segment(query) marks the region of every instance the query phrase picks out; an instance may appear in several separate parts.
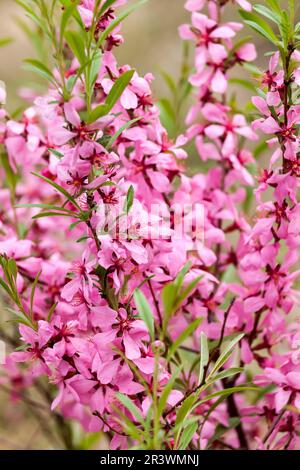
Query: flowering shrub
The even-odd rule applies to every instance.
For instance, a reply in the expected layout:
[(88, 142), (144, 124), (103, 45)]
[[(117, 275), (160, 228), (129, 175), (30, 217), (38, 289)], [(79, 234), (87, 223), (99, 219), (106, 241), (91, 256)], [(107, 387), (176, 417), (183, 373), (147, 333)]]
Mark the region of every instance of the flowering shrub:
[[(248, 1), (187, 0), (185, 7), (191, 14), (191, 23), (180, 26), (179, 35), (194, 49), (194, 63), (189, 75), (185, 69), (179, 85), (166, 72), (165, 77), (173, 94), (189, 105), (184, 133), (171, 139), (166, 127), (173, 133), (179, 105), (164, 99), (157, 105), (151, 91), (152, 75), (139, 76), (129, 65), (118, 65), (113, 51), (123, 43), (120, 24), (141, 2), (124, 10), (125, 0), (19, 0), (21, 5), (47, 39), (52, 49), (53, 64), (49, 66), (35, 58), (26, 60), (26, 66), (47, 81), (48, 91), (34, 99), (18, 120), (5, 110), (5, 89), (1, 88), (1, 177), (0, 260), (3, 303), (14, 323), (11, 334), (1, 326), (1, 335), (13, 348), (2, 370), (1, 385), (14, 390), (13, 399), (26, 399), (31, 389), (48, 401), (63, 448), (81, 447), (74, 439), (73, 422), (80, 422), (83, 436), (104, 436), (111, 448), (158, 449), (299, 449), (300, 376), (299, 327), (297, 323), (300, 227), (300, 208), (298, 200), (300, 110), (298, 100), (300, 78), (299, 23), (295, 27), (294, 1), (290, 1), (288, 13), (274, 0), (252, 7)], [(223, 13), (237, 3), (244, 23), (273, 43), (268, 68), (264, 73), (251, 63), (256, 59), (255, 46), (240, 34), (243, 24), (224, 20)], [(252, 103), (242, 108), (230, 90), (241, 85), (253, 90)], [(202, 163), (200, 172), (188, 177), (188, 152), (194, 145)], [(235, 77), (241, 67), (252, 74), (250, 81)], [(260, 154), (268, 147), (272, 150), (269, 161), (260, 161)]]

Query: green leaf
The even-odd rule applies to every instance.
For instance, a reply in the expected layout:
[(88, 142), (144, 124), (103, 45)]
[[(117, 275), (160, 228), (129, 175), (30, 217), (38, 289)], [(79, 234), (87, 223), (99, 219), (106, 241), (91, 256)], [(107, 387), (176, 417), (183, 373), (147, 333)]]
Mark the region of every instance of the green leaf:
[(265, 0), (267, 4), (271, 7), (271, 9), (275, 11), (280, 15), (281, 11), (281, 7), (279, 1), (280, 0)]
[(163, 70), (160, 71), (160, 72), (169, 89), (174, 96), (178, 96), (177, 95), (178, 88), (172, 76), (165, 71)]
[(244, 336), (244, 333), (240, 333), (242, 334), (239, 334), (232, 340), (229, 343), (225, 348), (217, 360), (214, 366), (208, 376), (207, 379), (208, 380), (218, 371), (229, 358), (234, 348), (238, 343)]
[(133, 204), (134, 200), (134, 189), (132, 185), (131, 185), (128, 190), (124, 206), (124, 211), (127, 215), (128, 214)]
[(138, 288), (134, 293), (134, 298), (137, 309), (141, 318), (147, 326), (151, 338), (153, 341), (155, 337), (154, 330), (154, 318), (149, 304), (143, 293)]
[(190, 412), (194, 404), (196, 398), (194, 394), (191, 394), (185, 399), (180, 407), (177, 411), (176, 416), (175, 426), (177, 427), (177, 431), (175, 433), (175, 447), (176, 447), (181, 431), (184, 425), (184, 423)]
[(79, 238), (75, 241), (78, 243), (79, 243), (86, 240), (90, 238), (89, 236), (83, 236)]
[(28, 70), (36, 73), (57, 87), (57, 83), (51, 71), (48, 67), (38, 60), (36, 59), (24, 59), (25, 67)]
[(183, 423), (185, 419), (188, 415), (194, 403), (195, 399), (195, 395), (193, 394), (191, 394), (184, 400), (180, 407), (177, 411), (176, 416), (176, 420), (175, 425), (182, 424), (184, 424)]
[(130, 82), (135, 72), (134, 70), (128, 70), (118, 77), (118, 78), (111, 89), (106, 99), (105, 103), (108, 108), (109, 112), (112, 109), (119, 99)]
[(158, 107), (160, 111), (160, 116), (163, 124), (171, 135), (173, 133), (175, 132), (176, 122), (176, 113), (173, 107), (171, 102), (167, 99), (165, 98), (161, 98), (158, 102)]
[(278, 15), (278, 14), (267, 7), (263, 5), (256, 4), (253, 6), (253, 10), (264, 16), (272, 21), (276, 24), (278, 24), (279, 23), (281, 19), (281, 15)]
[(188, 325), (186, 329), (181, 333), (175, 341), (176, 342), (172, 343), (170, 347), (168, 352), (167, 359), (168, 361), (173, 356), (179, 347), (186, 339), (190, 337), (193, 333), (199, 326), (203, 319), (204, 318), (198, 318)]
[(10, 44), (13, 40), (13, 38), (11, 37), (3, 37), (5, 38), (0, 38), (0, 47), (6, 46), (6, 45)]
[(176, 277), (174, 283), (178, 290), (180, 289), (183, 283), (185, 277), (191, 267), (191, 262), (188, 261), (184, 266), (179, 272)]
[(273, 30), (267, 22), (254, 13), (245, 11), (246, 10), (239, 10), (240, 14), (244, 20), (245, 24), (246, 24), (258, 32), (264, 37), (277, 46), (279, 45), (279, 42), (277, 37)]
[(105, 104), (102, 104), (93, 109), (88, 118), (88, 123), (90, 124), (94, 122), (101, 117), (108, 114), (110, 112), (121, 96), (132, 78), (133, 74), (134, 74), (134, 70), (130, 70), (125, 72), (120, 76), (118, 78), (114, 84), (105, 100)]
[(76, 201), (73, 197), (73, 196), (68, 193), (65, 189), (50, 179), (44, 176), (34, 172), (31, 173), (35, 176), (36, 176), (49, 184), (58, 191), (66, 197), (77, 209), (81, 212), (81, 211), (80, 207)]
[(58, 304), (58, 302), (57, 302), (53, 304), (50, 309), (47, 316), (47, 321), (50, 322), (57, 306)]
[(6, 310), (13, 314), (16, 318), (16, 319), (11, 321), (15, 322), (20, 323), (30, 327), (31, 328), (35, 330), (37, 329), (37, 325), (29, 318), (23, 313), (19, 311), (16, 311), (10, 308), (6, 307)]
[(99, 16), (102, 16), (106, 11), (107, 10), (117, 1), (115, 0), (106, 0), (102, 7), (101, 8), (99, 14)]
[(75, 216), (79, 215), (63, 207), (51, 205), (49, 204), (19, 204), (14, 206), (16, 208), (36, 208), (49, 209), (51, 210), (65, 212), (67, 216), (68, 213), (71, 216)]
[(63, 41), (63, 40), (66, 28), (68, 23), (70, 19), (77, 11), (77, 6), (79, 5), (80, 1), (81, 0), (75, 0), (75, 1), (65, 8), (61, 17), (60, 28), (60, 38), (61, 46)]
[(127, 122), (110, 138), (106, 146), (107, 150), (109, 150), (118, 138), (123, 132), (125, 130), (129, 128), (134, 124), (144, 118), (140, 117), (138, 117)]
[(33, 305), (35, 292), (42, 270), (40, 270), (37, 275), (32, 285), (30, 299), (30, 317), (33, 318)]
[(48, 151), (54, 155), (58, 158), (60, 158), (64, 157), (64, 155), (55, 149), (51, 148), (48, 148)]
[(157, 412), (160, 417), (163, 413), (165, 409), (167, 402), (167, 400), (170, 394), (173, 389), (174, 384), (180, 373), (182, 369), (182, 367), (180, 367), (176, 372), (172, 374), (170, 380), (168, 381), (161, 394), (158, 403), (158, 410)]
[(203, 380), (205, 367), (207, 366), (209, 359), (209, 350), (208, 345), (207, 338), (204, 332), (201, 332), (200, 337), (200, 356), (199, 375), (198, 382), (199, 386), (201, 384)]
[(133, 439), (139, 442), (142, 438), (144, 441), (144, 433), (119, 409), (114, 405), (112, 405), (112, 409), (118, 414), (120, 418), (118, 419), (117, 420), (125, 431), (125, 433)]
[(255, 148), (253, 152), (253, 155), (255, 159), (259, 157), (260, 155), (268, 150), (268, 146), (266, 142), (264, 141), (260, 142)]
[(108, 26), (101, 35), (98, 41), (97, 46), (100, 47), (112, 31), (129, 15), (141, 6), (147, 2), (147, 0), (141, 0), (126, 10), (119, 16), (113, 21)]
[(6, 180), (6, 182), (11, 192), (12, 201), (14, 201), (15, 195), (15, 191), (18, 179), (17, 175), (12, 169), (9, 162), (8, 155), (3, 153), (2, 155), (1, 153), (1, 163), (3, 168), (5, 172)]
[(73, 53), (78, 60), (81, 66), (82, 65), (83, 65), (86, 60), (85, 53), (85, 49), (82, 36), (81, 35), (78, 31), (66, 31), (65, 36), (67, 43), (71, 49)]
[(36, 15), (35, 11), (26, 3), (22, 0), (16, 0), (16, 3), (20, 5), (26, 12), (26, 16), (28, 16), (32, 21), (38, 25), (38, 27), (44, 30), (44, 25), (40, 18)]
[(16, 261), (12, 258), (9, 258), (7, 264), (9, 274), (10, 274), (15, 281), (16, 281), (17, 276), (18, 272)]
[(42, 212), (38, 214), (37, 214), (31, 218), (34, 220), (46, 217), (62, 216), (63, 217), (70, 217), (70, 214), (68, 214), (64, 212)]
[(242, 386), (230, 387), (232, 388), (223, 389), (208, 395), (204, 398), (196, 403), (195, 406), (199, 407), (198, 406), (214, 398), (218, 397), (231, 395), (231, 394), (240, 392), (249, 391), (258, 391), (259, 387), (254, 386), (240, 385)]
[(199, 426), (200, 425), (196, 422), (194, 423), (192, 423), (187, 426), (182, 433), (178, 449), (181, 450), (186, 450), (190, 443)]
[(242, 373), (244, 370), (243, 368), (235, 367), (224, 370), (211, 378), (210, 380), (206, 381), (206, 384), (208, 384), (216, 382), (217, 380), (221, 380), (225, 378), (230, 377), (234, 375)]
[(236, 78), (233, 78), (229, 79), (229, 81), (230, 84), (239, 85), (247, 89), (248, 89), (253, 92), (253, 91), (257, 90), (256, 89), (254, 85), (250, 80)]
[(101, 63), (101, 58), (102, 56), (100, 50), (96, 50), (93, 55), (91, 63), (90, 72), (90, 81), (91, 89), (93, 89), (98, 76)]
[(162, 288), (161, 296), (164, 309), (163, 326), (163, 332), (165, 333), (168, 323), (174, 311), (174, 305), (176, 297), (177, 291), (177, 287), (172, 283), (168, 283), (170, 284), (165, 285), (163, 289)]
[(262, 72), (259, 68), (252, 64), (247, 62), (243, 62), (242, 66), (243, 66), (244, 70), (245, 69), (256, 77), (261, 77), (262, 73)]
[(0, 284), (2, 287), (6, 292), (9, 296), (11, 299), (13, 296), (13, 294), (8, 285), (0, 276)]
[(194, 289), (198, 283), (201, 278), (199, 277), (191, 281), (186, 287), (182, 289), (182, 285), (186, 274), (190, 268), (191, 265), (189, 261), (181, 270), (178, 274), (174, 281), (166, 285), (163, 289), (161, 295), (164, 308), (163, 328), (163, 332), (165, 333), (169, 321), (172, 316), (180, 307), (182, 303), (189, 295)]
[(187, 297), (188, 299), (188, 297), (197, 286), (202, 278), (202, 276), (199, 276), (190, 282), (180, 293), (177, 297), (176, 302), (174, 308), (176, 312)]
[(127, 396), (119, 392), (117, 392), (116, 395), (118, 399), (130, 412), (138, 422), (142, 424), (144, 421), (144, 420), (140, 412), (140, 411), (131, 399)]

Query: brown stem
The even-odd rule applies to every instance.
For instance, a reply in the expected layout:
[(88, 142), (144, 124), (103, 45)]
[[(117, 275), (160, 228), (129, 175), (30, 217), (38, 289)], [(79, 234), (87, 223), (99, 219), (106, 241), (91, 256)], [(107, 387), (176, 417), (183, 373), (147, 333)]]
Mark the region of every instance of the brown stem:
[(160, 309), (159, 304), (154, 292), (152, 284), (150, 279), (147, 280), (154, 303), (159, 320), (160, 326), (162, 326), (162, 315)]
[[(245, 432), (243, 428), (243, 427), (241, 420), (235, 428), (239, 442), (240, 448), (242, 450), (248, 450), (249, 448)], [(233, 394), (232, 394), (227, 397), (227, 407), (228, 413), (231, 418), (240, 418), (239, 411), (235, 401), (235, 398)], [(225, 378), (222, 381), (224, 388), (228, 388), (229, 386), (234, 385), (227, 382)]]
[(262, 441), (265, 444), (275, 429), (278, 423), (279, 423), (283, 416), (286, 411), (286, 409), (284, 408), (273, 422), (272, 425), (269, 429)]

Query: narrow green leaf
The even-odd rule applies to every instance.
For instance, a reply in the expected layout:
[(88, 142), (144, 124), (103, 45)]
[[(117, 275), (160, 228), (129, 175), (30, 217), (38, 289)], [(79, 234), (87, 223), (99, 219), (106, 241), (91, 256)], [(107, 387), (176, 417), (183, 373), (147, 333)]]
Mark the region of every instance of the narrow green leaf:
[(65, 208), (60, 206), (56, 206), (49, 204), (18, 204), (13, 207), (18, 208), (37, 208), (48, 209), (56, 211), (60, 211), (70, 215), (71, 216), (75, 216), (79, 215)]
[(277, 24), (280, 22), (281, 18), (276, 12), (263, 5), (256, 4), (253, 6), (253, 10), (254, 10), (258, 13), (264, 16), (272, 21), (276, 24)]
[(208, 345), (207, 338), (204, 332), (201, 332), (200, 337), (200, 356), (199, 375), (198, 382), (199, 386), (201, 384), (203, 380), (205, 367), (207, 366), (209, 359), (209, 350)]
[(60, 28), (60, 40), (61, 44), (62, 44), (66, 28), (69, 21), (77, 10), (77, 6), (79, 5), (80, 1), (81, 0), (75, 0), (74, 2), (65, 8), (61, 17)]
[(106, 0), (102, 7), (101, 8), (99, 14), (99, 16), (102, 16), (106, 11), (107, 10), (117, 1), (115, 0)]
[(50, 309), (48, 313), (47, 320), (49, 323), (51, 320), (53, 315), (58, 304), (58, 302), (57, 302), (53, 304)]
[(38, 60), (36, 59), (25, 59), (24, 61), (26, 69), (34, 72), (41, 76), (45, 79), (50, 82), (56, 86), (57, 84), (56, 80), (51, 71), (48, 67)]
[(181, 450), (186, 450), (188, 447), (199, 426), (200, 425), (196, 422), (194, 423), (192, 423), (187, 426), (182, 433), (178, 449)]
[(35, 292), (42, 270), (40, 270), (37, 275), (32, 285), (30, 299), (30, 315), (32, 319), (33, 317), (33, 307)]
[(225, 348), (219, 357), (207, 378), (207, 380), (215, 374), (223, 365), (229, 358), (234, 348), (238, 343), (244, 336), (244, 334), (242, 333), (236, 336)]
[(124, 206), (124, 211), (127, 215), (128, 214), (133, 204), (134, 200), (134, 189), (132, 185), (131, 185), (128, 190)]
[(90, 70), (90, 79), (91, 91), (93, 90), (95, 83), (98, 77), (100, 67), (101, 63), (101, 59), (102, 55), (100, 51), (101, 50), (96, 50), (93, 55)]
[(180, 407), (177, 411), (176, 416), (176, 420), (175, 425), (182, 424), (184, 424), (183, 423), (185, 419), (188, 415), (194, 403), (195, 399), (195, 395), (193, 394), (189, 396), (183, 401), (183, 402)]
[(240, 14), (244, 20), (245, 24), (249, 25), (250, 27), (258, 32), (263, 36), (269, 40), (271, 42), (277, 46), (278, 46), (279, 42), (277, 37), (273, 30), (268, 23), (257, 15), (257, 14), (243, 10), (239, 10)]
[(134, 440), (138, 442), (145, 439), (144, 438), (144, 434), (141, 429), (136, 426), (121, 410), (116, 407), (116, 406), (112, 405), (112, 409), (117, 413), (120, 418), (118, 419), (117, 420), (124, 430), (124, 432)]
[(174, 305), (176, 297), (177, 291), (177, 287), (172, 283), (165, 285), (163, 289), (162, 288), (161, 296), (164, 309), (163, 326), (163, 332), (165, 333), (168, 323), (171, 317), (174, 312)]
[(15, 191), (17, 183), (18, 177), (16, 173), (15, 174), (12, 168), (11, 168), (9, 160), (7, 154), (3, 153), (2, 155), (1, 153), (1, 163), (3, 168), (5, 172), (6, 180), (6, 182), (11, 192), (11, 196), (13, 201), (14, 201), (15, 195)]
[(238, 85), (251, 91), (254, 92), (256, 88), (255, 89), (255, 85), (249, 80), (236, 78), (231, 78), (230, 80), (229, 78), (229, 83), (234, 85)]
[(140, 120), (142, 119), (142, 117), (138, 117), (127, 122), (110, 138), (106, 146), (107, 150), (109, 150), (118, 138), (123, 132), (125, 130), (129, 128), (134, 124)]
[(105, 105), (102, 104), (95, 108), (90, 114), (88, 119), (88, 123), (92, 123), (101, 117), (109, 113), (117, 102), (123, 93), (132, 78), (133, 74), (134, 74), (134, 70), (130, 70), (125, 72), (120, 76), (118, 78), (114, 84), (105, 100)]
[(85, 56), (85, 49), (82, 36), (81, 35), (78, 31), (68, 31), (66, 32), (65, 33), (65, 37), (67, 42), (73, 53), (78, 60), (81, 66), (82, 65), (83, 65), (86, 59)]
[(138, 289), (136, 289), (134, 293), (134, 298), (137, 309), (141, 318), (147, 326), (151, 338), (153, 341), (155, 337), (154, 330), (154, 318), (149, 304), (146, 298), (142, 292)]
[(196, 403), (195, 406), (199, 407), (198, 406), (214, 398), (222, 396), (227, 396), (231, 394), (240, 392), (249, 391), (258, 391), (260, 387), (252, 386), (240, 385), (242, 386), (230, 387), (232, 388), (223, 389), (208, 395), (204, 398)]
[(158, 102), (157, 104), (160, 111), (160, 117), (164, 126), (165, 126), (169, 133), (171, 134), (175, 132), (176, 124), (176, 113), (173, 107), (171, 102), (167, 99), (165, 98), (161, 98)]
[(167, 400), (170, 394), (173, 389), (174, 384), (180, 373), (182, 369), (182, 367), (181, 367), (174, 373), (173, 373), (169, 381), (168, 381), (161, 394), (158, 403), (158, 414), (160, 417), (163, 413), (165, 409), (167, 402)]
[(13, 298), (13, 294), (8, 285), (0, 276), (0, 284), (2, 287), (6, 292), (9, 296), (11, 298)]
[(181, 305), (188, 297), (197, 286), (202, 278), (202, 276), (199, 276), (190, 282), (180, 293), (176, 300), (175, 306), (174, 307), (176, 312), (180, 307)]
[(176, 96), (177, 94), (178, 89), (177, 85), (174, 80), (172, 76), (165, 71), (163, 70), (160, 71), (160, 72), (170, 91), (172, 92), (173, 96)]
[(31, 328), (36, 330), (37, 328), (36, 324), (29, 318), (23, 313), (10, 308), (6, 307), (6, 310), (13, 314), (16, 318), (17, 319), (13, 320), (12, 321), (23, 324), (30, 327)]
[(5, 38), (0, 38), (0, 47), (6, 46), (6, 45), (10, 44), (13, 40), (13, 38), (11, 37), (3, 37)]
[(64, 155), (55, 149), (51, 148), (48, 148), (48, 151), (54, 155), (59, 158), (62, 158)]
[(49, 184), (66, 197), (75, 207), (81, 211), (80, 207), (76, 201), (73, 197), (73, 196), (68, 193), (65, 189), (50, 179), (44, 176), (34, 172), (32, 172), (33, 175), (41, 179)]
[(244, 370), (243, 368), (235, 367), (233, 367), (225, 370), (211, 377), (209, 381), (208, 379), (206, 382), (207, 386), (208, 384), (216, 382), (218, 380), (224, 379), (225, 378), (230, 377), (234, 375), (242, 373)]
[(129, 15), (141, 6), (147, 2), (147, 0), (141, 0), (126, 10), (114, 20), (108, 26), (101, 35), (98, 41), (97, 46), (100, 47), (112, 31)]
[(18, 272), (18, 270), (16, 262), (13, 258), (9, 258), (7, 262), (8, 271), (10, 275), (11, 275), (14, 280), (16, 280)]
[(177, 275), (175, 280), (174, 283), (179, 291), (183, 283), (185, 277), (191, 267), (191, 263), (189, 260), (179, 272)]
[(274, 11), (280, 16), (282, 10), (280, 4), (278, 0), (266, 0), (266, 2), (271, 8)]
[(37, 214), (31, 218), (34, 220), (46, 217), (52, 217), (57, 216), (66, 217), (70, 217), (70, 214), (68, 214), (64, 212), (42, 212), (38, 214)]
[(144, 421), (144, 420), (140, 412), (140, 411), (134, 403), (128, 396), (123, 394), (119, 392), (117, 392), (116, 395), (118, 399), (130, 412), (138, 422), (142, 424)]

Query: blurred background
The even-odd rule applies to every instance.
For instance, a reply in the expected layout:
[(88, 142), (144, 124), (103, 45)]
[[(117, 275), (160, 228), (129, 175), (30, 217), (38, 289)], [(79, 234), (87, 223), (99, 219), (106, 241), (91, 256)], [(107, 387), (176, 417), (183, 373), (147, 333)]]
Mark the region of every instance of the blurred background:
[[(149, 0), (147, 4), (143, 6), (126, 20), (122, 29), (125, 40), (125, 44), (118, 49), (117, 56), (120, 64), (128, 63), (141, 74), (151, 72), (156, 76), (153, 85), (154, 95), (157, 99), (169, 94), (161, 73), (162, 69), (175, 78), (179, 77), (183, 54), (183, 44), (178, 35), (178, 26), (183, 23), (188, 22), (190, 15), (183, 8), (185, 0)], [(0, 79), (6, 82), (8, 94), (7, 101), (7, 108), (12, 111), (22, 104), (18, 94), (18, 88), (33, 84), (34, 77), (22, 68), (23, 59), (36, 56), (34, 48), (24, 30), (30, 33), (32, 27), (31, 23), (27, 22), (21, 9), (13, 0), (0, 0), (0, 37), (13, 37), (14, 41), (0, 49)], [(0, 449), (41, 449), (57, 447), (59, 443), (54, 443), (51, 434), (52, 426), (47, 403), (40, 403), (38, 410), (38, 417), (33, 415), (34, 406), (16, 406), (7, 398), (13, 396), (13, 390), (6, 390), (0, 387)], [(265, 64), (264, 54), (268, 46), (264, 40), (256, 36), (254, 41), (259, 51), (259, 61), (257, 65)], [(238, 103), (241, 108), (248, 102), (249, 92), (243, 88), (238, 90)], [(232, 21), (238, 20), (237, 7), (227, 7), (226, 19)], [(242, 78), (245, 74), (240, 68), (237, 77)], [(135, 0), (130, 0), (128, 4), (134, 4)], [(46, 423), (49, 431), (44, 432)], [(32, 401), (39, 400), (37, 396)], [(191, 64), (193, 50), (190, 59)], [(198, 167), (200, 163), (197, 157)]]

